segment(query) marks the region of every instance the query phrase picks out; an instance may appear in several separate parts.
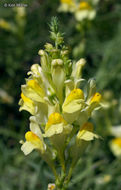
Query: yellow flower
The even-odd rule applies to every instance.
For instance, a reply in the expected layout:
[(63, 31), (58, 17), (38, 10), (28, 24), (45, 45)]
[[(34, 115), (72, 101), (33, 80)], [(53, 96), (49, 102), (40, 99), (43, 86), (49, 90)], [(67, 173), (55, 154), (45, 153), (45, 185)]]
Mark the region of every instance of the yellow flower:
[(62, 132), (66, 133), (69, 133), (71, 130), (72, 129), (70, 125), (68, 125), (68, 124), (60, 114), (55, 112), (56, 113), (52, 113), (49, 117), (48, 121), (45, 127), (45, 135), (46, 137), (50, 137), (54, 135), (64, 133)]
[(92, 123), (88, 122), (86, 122), (80, 129), (78, 133), (77, 134), (75, 143), (71, 148), (71, 154), (73, 161), (74, 164), (76, 164), (81, 155), (84, 153), (89, 143), (89, 141), (93, 140), (95, 138), (99, 138), (99, 136), (97, 134), (93, 133), (93, 128), (94, 128)]
[(94, 9), (93, 8), (88, 2), (84, 1), (80, 2), (80, 3), (77, 10), (75, 12), (75, 18), (78, 19), (76, 20), (80, 22), (84, 20), (85, 19), (91, 20), (94, 19), (95, 15), (96, 17), (96, 10)]
[(67, 104), (73, 100), (78, 99), (84, 99), (84, 94), (82, 90), (80, 89), (75, 89), (73, 90), (72, 90), (66, 99), (65, 104)]
[(52, 125), (62, 123), (67, 124), (67, 123), (60, 114), (55, 112), (56, 113), (52, 113), (49, 117), (48, 121), (46, 125), (45, 130), (46, 132), (51, 126)]
[(24, 102), (31, 104), (33, 103), (33, 101), (25, 96), (22, 92), (21, 94), (21, 98), (22, 98)]
[(91, 99), (89, 103), (89, 104), (96, 103), (100, 103), (102, 97), (100, 93), (96, 92)]
[(121, 138), (117, 138), (113, 139), (110, 143), (110, 147), (114, 155), (118, 157), (119, 156), (121, 156)]
[(61, 2), (62, 3), (69, 4), (69, 5), (73, 4), (73, 0), (60, 0)]
[(33, 151), (34, 149), (38, 149), (42, 154), (44, 153), (46, 149), (46, 145), (44, 143), (41, 131), (39, 127), (36, 123), (32, 122), (31, 121), (30, 128), (31, 131), (26, 132), (25, 137), (26, 141), (23, 144), (21, 148), (21, 150), (25, 153), (23, 154), (27, 155)]
[(81, 3), (80, 1), (79, 8), (81, 10), (90, 10), (91, 8), (91, 7), (88, 2), (84, 1), (82, 1)]
[(27, 131), (29, 132), (26, 132), (25, 137), (26, 141), (30, 142), (37, 147), (38, 147), (38, 150), (41, 146), (42, 148), (42, 142), (38, 136), (32, 132), (31, 131)]
[(29, 80), (27, 83), (27, 85), (31, 88), (38, 94), (43, 97), (44, 97), (44, 93), (43, 89), (42, 89), (37, 81), (33, 80)]
[(19, 102), (19, 106), (20, 104), (21, 106), (19, 110), (21, 110), (19, 111), (26, 110), (32, 114), (33, 116), (35, 113), (35, 104), (31, 99), (27, 97), (22, 93), (21, 94), (21, 98)]
[(33, 101), (40, 102), (45, 102), (44, 99), (45, 95), (45, 91), (44, 93), (43, 87), (42, 89), (39, 84), (36, 80), (32, 79), (31, 79), (29, 80), (28, 80), (26, 85), (22, 85), (22, 91), (25, 96), (33, 100)]
[(45, 135), (43, 136), (48, 137), (49, 137), (52, 142), (56, 148), (59, 148), (60, 146), (60, 149), (64, 146), (65, 142), (66, 139), (68, 134), (71, 132), (72, 128), (72, 126), (67, 123), (61, 115), (61, 114), (54, 112), (56, 113), (52, 113), (49, 117), (48, 121), (45, 127)]
[(79, 124), (84, 124), (84, 122), (86, 122), (89, 118), (91, 115), (92, 111), (100, 108), (101, 107), (100, 105), (101, 97), (102, 97), (100, 93), (97, 92), (92, 94), (95, 94), (90, 96), (92, 97), (87, 98), (87, 102), (86, 100), (84, 109), (81, 109), (81, 111), (79, 115), (78, 114), (78, 118), (77, 120), (78, 124), (81, 123)]
[(89, 117), (90, 116), (93, 110), (99, 108), (100, 108), (100, 104), (102, 97), (100, 93), (96, 92), (96, 94), (95, 92), (91, 98), (87, 100), (88, 108), (87, 109)]
[(64, 12), (74, 12), (76, 8), (76, 4), (75, 0), (60, 0), (61, 4), (58, 10)]
[(99, 136), (94, 133), (93, 132), (93, 128), (94, 128), (92, 123), (88, 122), (86, 122), (81, 128), (77, 135), (77, 139), (80, 140), (90, 141), (94, 139), (95, 138), (99, 138)]
[(82, 90), (77, 88), (78, 89), (73, 89), (70, 93), (66, 98), (63, 104), (62, 108), (64, 113), (73, 113), (81, 110), (82, 107), (84, 103), (84, 94)]

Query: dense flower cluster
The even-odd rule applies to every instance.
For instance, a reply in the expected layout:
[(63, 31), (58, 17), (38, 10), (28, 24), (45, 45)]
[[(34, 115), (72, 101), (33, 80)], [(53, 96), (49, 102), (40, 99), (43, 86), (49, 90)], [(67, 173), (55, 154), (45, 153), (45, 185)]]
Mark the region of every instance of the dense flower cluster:
[[(19, 102), (20, 107), (20, 111), (25, 110), (31, 114), (30, 119), (30, 131), (26, 132), (25, 137), (25, 142), (21, 140), (21, 149), (26, 156), (35, 149), (39, 151), (41, 156), (49, 165), (52, 169), (57, 179), (56, 166), (55, 159), (59, 160), (63, 170), (63, 172), (66, 172), (66, 163), (65, 165), (67, 159), (72, 159), (72, 166), (73, 168), (83, 152), (84, 152), (89, 141), (99, 137), (94, 131), (93, 126), (88, 120), (91, 117), (92, 111), (100, 107), (101, 96), (100, 93), (96, 92), (96, 87), (95, 82), (93, 79), (88, 82), (87, 92), (85, 92), (79, 88), (84, 79), (82, 79), (82, 70), (86, 62), (84, 59), (81, 59), (75, 63), (71, 61), (68, 57), (68, 49), (63, 45), (63, 39), (58, 32), (56, 38), (54, 47), (52, 44), (47, 43), (44, 50), (39, 51), (41, 65), (37, 64), (32, 65), (31, 69), (28, 73), (29, 76), (26, 80), (26, 84), (22, 85), (21, 90), (22, 88), (21, 98)], [(51, 35), (54, 37), (54, 33), (52, 31)]]

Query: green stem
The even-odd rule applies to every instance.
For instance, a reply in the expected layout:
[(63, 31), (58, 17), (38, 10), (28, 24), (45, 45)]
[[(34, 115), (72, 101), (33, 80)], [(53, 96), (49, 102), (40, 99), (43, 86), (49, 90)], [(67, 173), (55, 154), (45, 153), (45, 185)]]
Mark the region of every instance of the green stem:
[(73, 170), (73, 167), (70, 167), (70, 168), (66, 182), (66, 184), (68, 184), (71, 178)]
[(61, 164), (64, 174), (66, 170), (65, 166), (64, 153), (62, 151), (58, 150), (58, 155), (60, 162), (60, 163)]
[(56, 180), (58, 179), (58, 175), (55, 168), (56, 167), (50, 166), (52, 170)]
[(74, 167), (73, 163), (72, 163), (68, 173), (68, 175), (64, 183), (65, 189), (66, 190), (68, 186), (68, 184), (70, 181)]
[(56, 179), (56, 190), (66, 190), (64, 182), (66, 175), (63, 171), (64, 170), (61, 170), (61, 174), (58, 179), (57, 181)]

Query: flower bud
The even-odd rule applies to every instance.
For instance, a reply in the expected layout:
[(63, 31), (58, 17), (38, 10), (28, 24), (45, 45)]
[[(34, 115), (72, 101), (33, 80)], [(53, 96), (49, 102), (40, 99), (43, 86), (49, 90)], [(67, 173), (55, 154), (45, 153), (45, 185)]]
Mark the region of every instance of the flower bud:
[(91, 97), (96, 93), (96, 83), (94, 79), (90, 79), (88, 82), (87, 93), (87, 102), (90, 101)]
[(41, 56), (41, 64), (42, 70), (46, 73), (48, 73), (50, 68), (49, 58), (47, 53), (43, 50), (39, 50), (38, 54)]
[(52, 44), (48, 43), (46, 43), (45, 46), (45, 48), (47, 52), (52, 51), (53, 47), (54, 48)]
[(56, 91), (57, 95), (57, 96), (62, 104), (63, 100), (63, 91), (65, 76), (63, 61), (60, 59), (54, 59), (52, 62), (52, 80), (55, 86)]
[(86, 60), (82, 58), (82, 59), (79, 60), (74, 66), (73, 70), (72, 75), (74, 78), (78, 79), (82, 77), (82, 70), (86, 63)]

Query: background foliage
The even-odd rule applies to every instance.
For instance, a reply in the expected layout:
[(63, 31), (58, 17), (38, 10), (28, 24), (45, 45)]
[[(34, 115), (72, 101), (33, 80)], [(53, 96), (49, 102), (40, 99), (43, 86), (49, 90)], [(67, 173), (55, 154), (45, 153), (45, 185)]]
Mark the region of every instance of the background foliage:
[[(121, 43), (121, 4), (120, 0), (101, 0), (98, 6), (96, 18), (88, 26), (85, 26), (84, 34), (76, 29), (76, 22), (72, 14), (68, 13), (58, 13), (59, 0), (39, 0), (33, 1), (31, 0), (28, 4), (28, 8), (25, 9), (25, 15), (18, 19), (16, 11), (12, 8), (5, 8), (2, 1), (0, 4), (0, 19), (4, 19), (12, 25), (12, 30), (6, 30), (0, 27), (0, 112), (0, 190), (32, 190), (39, 189), (46, 190), (48, 182), (53, 182), (53, 177), (49, 169), (43, 161), (39, 158), (37, 153), (34, 152), (26, 158), (20, 150), (19, 140), (22, 139), (24, 134), (28, 129), (29, 121), (28, 123), (29, 114), (23, 111), (20, 114), (18, 110), (19, 108), (18, 103), (21, 91), (20, 87), (24, 82), (26, 74), (32, 64), (39, 62), (38, 50), (43, 47), (44, 43), (49, 41), (49, 29), (48, 24), (50, 21), (52, 16), (58, 16), (60, 23), (61, 31), (65, 33), (65, 40), (70, 49), (70, 57), (76, 60), (81, 57), (86, 58), (87, 62), (82, 76), (87, 79), (91, 77), (95, 77), (97, 82), (97, 87), (100, 92), (104, 94), (105, 101), (109, 102), (109, 106), (106, 110), (101, 110), (93, 116), (93, 122), (95, 122), (96, 129), (101, 136), (105, 139), (101, 141), (96, 141), (92, 143), (79, 163), (74, 173), (74, 177), (70, 184), (70, 189), (95, 190), (101, 190), (104, 188), (107, 190), (121, 190), (121, 161), (119, 158), (115, 158), (109, 148), (109, 142), (112, 137), (109, 130), (112, 125), (120, 125), (121, 121), (121, 111), (120, 98), (121, 90), (120, 86), (121, 76), (121, 55), (120, 51)], [(108, 91), (108, 97), (105, 95)], [(115, 104), (111, 104), (113, 100)]]

